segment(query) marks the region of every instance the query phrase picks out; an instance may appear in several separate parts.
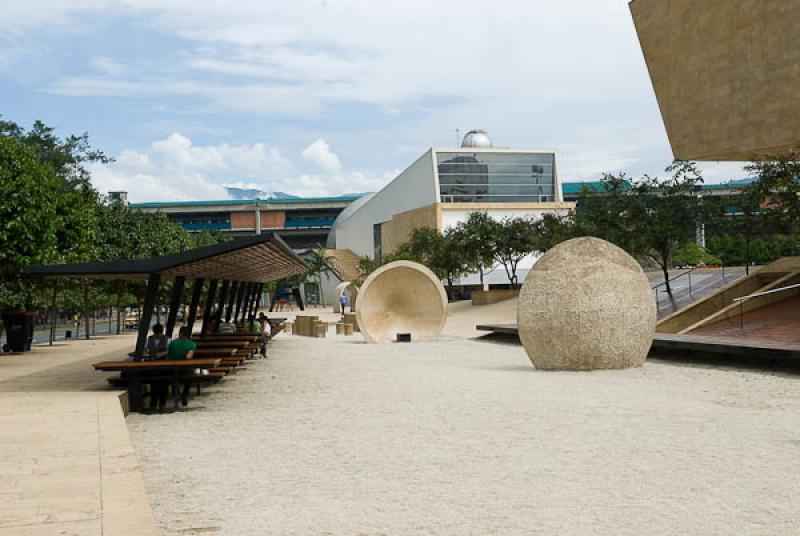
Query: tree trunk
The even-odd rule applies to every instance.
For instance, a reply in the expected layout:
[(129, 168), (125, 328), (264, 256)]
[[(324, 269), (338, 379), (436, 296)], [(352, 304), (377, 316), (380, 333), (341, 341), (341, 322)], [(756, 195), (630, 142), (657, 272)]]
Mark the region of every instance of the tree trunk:
[(84, 307), (85, 335), (85, 339), (88, 340), (90, 339), (90, 327), (91, 319), (90, 321), (89, 292), (89, 288), (88, 284), (84, 284)]
[(501, 261), (503, 265), (505, 271), (510, 284), (513, 286), (514, 285), (513, 280), (514, 275), (510, 270), (509, 266), (505, 261)]
[(49, 334), (49, 346), (52, 346), (55, 337), (56, 327), (56, 310), (57, 288), (57, 283), (53, 282), (53, 289), (51, 305), (51, 318)]
[(665, 261), (660, 263), (663, 272), (666, 292), (672, 299), (672, 292), (670, 283), (669, 278), (668, 265)]
[(749, 236), (746, 235), (746, 244), (745, 261), (746, 275), (749, 275), (750, 259), (750, 241)]
[(484, 290), (484, 267), (482, 263), (478, 265), (479, 267), (479, 273), (481, 290)]
[(121, 331), (121, 310), (122, 306), (121, 295), (117, 293), (116, 316), (116, 334), (119, 335)]
[(511, 273), (512, 289), (514, 289), (518, 288), (518, 281), (516, 272), (517, 270), (517, 263), (513, 261), (511, 263)]

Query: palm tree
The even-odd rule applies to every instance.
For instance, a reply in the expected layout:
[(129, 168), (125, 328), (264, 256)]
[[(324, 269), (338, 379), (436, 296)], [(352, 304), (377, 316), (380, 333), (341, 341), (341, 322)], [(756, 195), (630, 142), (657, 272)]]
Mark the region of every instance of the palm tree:
[(308, 276), (317, 280), (320, 296), (320, 301), (322, 306), (325, 307), (324, 300), (322, 282), (322, 275), (332, 271), (330, 264), (334, 261), (334, 257), (326, 255), (325, 248), (320, 248), (315, 250), (311, 250), (305, 258), (305, 261), (308, 267)]

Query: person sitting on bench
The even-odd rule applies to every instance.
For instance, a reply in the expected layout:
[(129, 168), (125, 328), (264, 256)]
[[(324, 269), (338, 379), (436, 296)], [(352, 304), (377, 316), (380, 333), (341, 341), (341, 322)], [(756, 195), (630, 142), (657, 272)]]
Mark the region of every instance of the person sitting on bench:
[[(145, 351), (148, 359), (153, 360), (165, 359), (168, 354), (168, 350), (170, 339), (163, 334), (163, 326), (159, 323), (155, 323), (152, 328), (152, 334), (146, 339)], [(151, 385), (151, 393), (150, 408), (161, 410), (165, 407), (166, 403), (168, 386), (165, 381), (154, 381)]]
[[(168, 351), (168, 359), (173, 360), (188, 360), (193, 358), (197, 346), (195, 342), (190, 339), (190, 327), (184, 326), (179, 329), (179, 338), (174, 340), (169, 344)], [(181, 397), (181, 402), (184, 406), (188, 406), (188, 397), (191, 386), (191, 380), (185, 380)], [(191, 370), (188, 374), (194, 374)]]
[(271, 326), (268, 319), (262, 311), (258, 316), (259, 330), (258, 330), (260, 334), (258, 339), (260, 346), (261, 354), (263, 357), (267, 357), (267, 344), (270, 338), (271, 334)]

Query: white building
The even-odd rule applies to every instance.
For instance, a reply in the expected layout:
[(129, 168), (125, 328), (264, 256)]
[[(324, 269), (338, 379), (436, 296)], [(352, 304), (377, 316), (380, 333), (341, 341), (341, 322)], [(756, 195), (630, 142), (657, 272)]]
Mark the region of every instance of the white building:
[[(557, 167), (555, 152), (494, 148), (485, 131), (476, 130), (468, 132), (459, 149), (430, 149), (377, 193), (354, 202), (337, 217), (331, 229), (327, 244), (329, 248), (350, 249), (359, 256), (368, 256), (377, 260), (383, 255), (390, 253), (409, 239), (414, 228), (429, 227), (442, 231), (464, 220), (473, 212), (486, 212), (491, 217), (498, 220), (511, 216), (528, 216), (539, 217), (547, 213), (565, 214), (574, 209), (575, 203), (564, 203)], [(530, 258), (520, 269), (528, 268), (535, 260)]]

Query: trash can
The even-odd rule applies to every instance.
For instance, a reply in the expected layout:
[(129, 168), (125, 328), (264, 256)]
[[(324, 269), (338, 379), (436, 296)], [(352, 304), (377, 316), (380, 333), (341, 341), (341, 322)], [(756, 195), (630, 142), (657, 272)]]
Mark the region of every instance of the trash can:
[(4, 312), (0, 315), (4, 324), (5, 328), (7, 344), (3, 348), (7, 347), (7, 351), (18, 352), (23, 352), (30, 351), (33, 338), (34, 326), (34, 313), (27, 311), (22, 311), (18, 312)]

